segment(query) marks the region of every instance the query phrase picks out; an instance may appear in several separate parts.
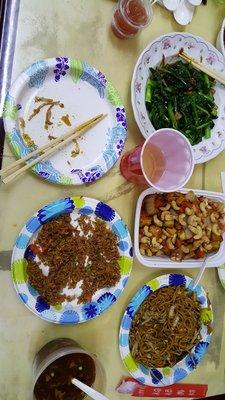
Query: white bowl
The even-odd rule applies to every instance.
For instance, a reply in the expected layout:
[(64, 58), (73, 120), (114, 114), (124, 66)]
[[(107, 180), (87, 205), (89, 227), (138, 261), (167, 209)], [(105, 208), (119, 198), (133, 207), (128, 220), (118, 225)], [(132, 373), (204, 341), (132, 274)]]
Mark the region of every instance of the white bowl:
[(225, 23), (225, 18), (224, 18), (221, 28), (218, 34), (216, 45), (217, 48), (223, 55), (225, 58), (225, 46), (224, 39)]
[[(154, 256), (150, 257), (141, 255), (139, 248), (139, 230), (140, 214), (143, 201), (146, 196), (152, 194), (159, 192), (153, 188), (149, 188), (142, 192), (138, 199), (136, 209), (135, 219), (134, 234), (134, 249), (135, 255), (139, 262), (143, 265), (147, 267), (160, 268), (166, 267), (167, 268), (198, 268), (202, 265), (203, 259), (188, 259), (180, 262), (172, 261), (169, 257), (165, 256)], [(223, 235), (223, 240), (218, 251), (207, 257), (207, 267), (217, 267), (225, 262), (225, 232)], [(222, 193), (202, 190), (186, 189), (181, 189), (176, 192), (186, 193), (191, 190), (198, 196), (204, 196), (217, 201), (225, 203), (225, 195)]]

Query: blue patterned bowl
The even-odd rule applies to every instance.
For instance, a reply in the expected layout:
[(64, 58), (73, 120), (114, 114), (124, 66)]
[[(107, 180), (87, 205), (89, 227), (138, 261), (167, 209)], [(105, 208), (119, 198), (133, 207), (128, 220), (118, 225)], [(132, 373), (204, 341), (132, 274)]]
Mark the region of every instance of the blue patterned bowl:
[[(125, 224), (113, 208), (106, 204), (90, 198), (74, 196), (61, 199), (48, 204), (33, 215), (27, 222), (18, 236), (13, 250), (11, 267), (12, 277), (16, 291), (20, 298), (27, 308), (41, 318), (49, 322), (60, 324), (77, 324), (92, 319), (101, 314), (114, 304), (124, 288), (130, 275), (133, 261), (132, 252), (132, 244), (129, 232)], [(83, 215), (95, 216), (105, 221), (109, 227), (118, 236), (118, 248), (120, 256), (118, 261), (121, 277), (116, 286), (99, 290), (93, 295), (91, 302), (75, 305), (69, 302), (65, 304), (52, 306), (48, 304), (28, 282), (27, 271), (27, 259), (28, 255), (32, 257), (28, 245), (41, 226), (53, 218), (64, 213), (72, 213), (78, 216)]]
[(129, 334), (132, 321), (138, 309), (144, 300), (155, 291), (166, 286), (183, 286), (187, 288), (192, 281), (192, 279), (182, 274), (169, 274), (167, 275), (163, 275), (146, 283), (135, 295), (130, 302), (127, 307), (121, 323), (119, 335), (119, 347), (122, 360), (129, 373), (137, 380), (141, 383), (151, 386), (162, 386), (171, 385), (186, 377), (189, 373), (193, 371), (200, 362), (206, 352), (211, 339), (213, 318), (212, 309), (205, 292), (201, 285), (197, 285), (194, 290), (195, 292), (201, 307), (201, 328), (200, 332), (202, 339), (191, 351), (191, 353), (173, 367), (157, 368), (147, 368), (140, 364), (136, 363), (131, 354), (129, 346)]

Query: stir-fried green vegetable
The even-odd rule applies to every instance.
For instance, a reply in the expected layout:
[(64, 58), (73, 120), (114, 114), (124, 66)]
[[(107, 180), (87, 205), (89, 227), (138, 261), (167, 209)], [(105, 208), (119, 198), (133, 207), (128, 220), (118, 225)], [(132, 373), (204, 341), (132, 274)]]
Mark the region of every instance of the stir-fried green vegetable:
[(198, 144), (204, 137), (208, 139), (211, 135), (211, 129), (215, 126), (213, 121), (217, 116), (217, 106), (214, 100), (214, 90), (215, 80), (204, 73), (195, 69), (192, 65), (178, 60), (175, 64), (165, 64), (163, 63), (155, 69), (150, 68), (150, 76), (147, 81), (145, 96), (146, 107), (151, 121), (155, 129), (170, 127), (178, 130), (184, 134), (189, 140), (192, 145)]

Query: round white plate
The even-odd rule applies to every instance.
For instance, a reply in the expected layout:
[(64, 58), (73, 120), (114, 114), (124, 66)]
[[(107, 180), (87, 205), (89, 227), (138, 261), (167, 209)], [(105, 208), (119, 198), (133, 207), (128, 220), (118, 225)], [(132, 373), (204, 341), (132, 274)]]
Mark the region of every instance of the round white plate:
[[(186, 33), (179, 33), (173, 32), (157, 38), (146, 47), (140, 56), (136, 64), (133, 75), (131, 87), (132, 101), (133, 110), (136, 121), (143, 136), (146, 138), (152, 134), (155, 130), (148, 116), (145, 104), (145, 94), (146, 82), (149, 75), (149, 67), (154, 68), (159, 65), (164, 54), (167, 61), (174, 62), (177, 60), (177, 55), (181, 48), (190, 56), (200, 61), (205, 65), (220, 74), (225, 76), (225, 68), (224, 59), (221, 53), (213, 46), (202, 38)], [(211, 132), (211, 138), (202, 140), (201, 142), (193, 147), (195, 159), (195, 163), (203, 163), (215, 157), (225, 149), (225, 87), (216, 82), (215, 89), (215, 100), (218, 107), (218, 119), (214, 119), (215, 125)]]
[[(12, 86), (6, 99), (3, 113), (6, 136), (16, 157), (20, 158), (34, 149), (45, 144), (50, 141), (49, 135), (57, 138), (72, 128), (66, 125), (63, 117), (68, 115), (70, 123), (74, 127), (101, 113), (108, 113), (107, 117), (80, 137), (77, 141), (81, 152), (73, 158), (72, 151), (76, 148), (74, 143), (69, 144), (46, 160), (35, 165), (32, 170), (40, 177), (54, 183), (69, 185), (76, 185), (97, 180), (109, 170), (118, 159), (123, 149), (126, 136), (126, 119), (124, 107), (117, 91), (101, 72), (97, 70), (87, 63), (64, 57), (58, 57), (39, 61), (31, 65), (19, 76)], [(63, 103), (64, 107), (56, 106), (52, 107), (52, 125), (45, 129), (45, 119), (47, 106), (43, 107), (39, 113), (29, 121), (29, 115), (42, 103), (34, 101), (36, 96), (52, 99)], [(22, 117), (25, 122), (24, 132), (34, 141), (33, 147), (29, 147), (23, 138), (22, 131), (19, 121)]]

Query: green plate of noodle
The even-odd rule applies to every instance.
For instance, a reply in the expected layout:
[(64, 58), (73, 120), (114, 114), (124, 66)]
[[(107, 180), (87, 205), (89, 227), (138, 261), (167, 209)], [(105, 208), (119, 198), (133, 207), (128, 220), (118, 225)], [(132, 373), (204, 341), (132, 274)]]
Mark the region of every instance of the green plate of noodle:
[(133, 297), (127, 307), (121, 322), (119, 337), (119, 345), (122, 361), (131, 375), (142, 384), (153, 386), (160, 386), (171, 385), (184, 378), (197, 367), (207, 350), (211, 340), (213, 316), (210, 302), (202, 286), (198, 284), (195, 289), (191, 290), (192, 279), (182, 274), (167, 274), (152, 280), (145, 284)]

